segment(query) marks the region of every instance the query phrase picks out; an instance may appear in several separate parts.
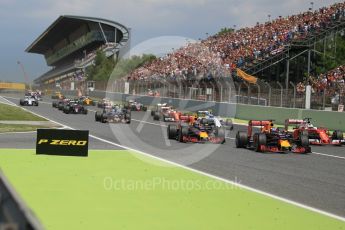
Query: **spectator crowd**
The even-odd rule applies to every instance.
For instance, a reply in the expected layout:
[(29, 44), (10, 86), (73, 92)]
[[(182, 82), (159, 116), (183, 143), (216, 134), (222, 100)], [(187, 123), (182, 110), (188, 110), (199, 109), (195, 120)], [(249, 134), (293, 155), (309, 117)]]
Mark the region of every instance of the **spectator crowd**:
[(345, 65), (342, 65), (324, 74), (320, 74), (319, 76), (315, 77), (311, 76), (308, 81), (309, 82), (299, 82), (297, 86), (297, 92), (300, 93), (304, 93), (305, 91), (305, 85), (307, 84), (311, 84), (313, 93), (325, 93), (330, 96), (335, 96), (340, 94), (344, 94), (345, 86)]
[(172, 79), (187, 79), (191, 77), (200, 76), (214, 77), (219, 76), (228, 76), (237, 68), (242, 68), (256, 60), (262, 60), (283, 51), (285, 46), (290, 44), (292, 40), (303, 39), (311, 34), (329, 26), (333, 21), (345, 18), (345, 2), (341, 2), (315, 11), (310, 11), (287, 17), (280, 17), (272, 21), (261, 24), (257, 23), (254, 27), (241, 29), (236, 31), (224, 34), (211, 36), (206, 39), (199, 42), (189, 43), (185, 46), (178, 49), (141, 67), (136, 69), (127, 76), (127, 80), (147, 80), (159, 78)]

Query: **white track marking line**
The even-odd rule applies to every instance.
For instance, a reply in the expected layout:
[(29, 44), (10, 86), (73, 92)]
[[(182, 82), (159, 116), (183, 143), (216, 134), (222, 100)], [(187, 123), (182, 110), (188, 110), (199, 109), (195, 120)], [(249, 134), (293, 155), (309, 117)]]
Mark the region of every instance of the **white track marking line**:
[(29, 131), (25, 132), (8, 132), (0, 133), (0, 135), (11, 134), (28, 134), (35, 133), (38, 131)]
[[(6, 104), (12, 106), (18, 106), (16, 104), (8, 100), (2, 96), (0, 96), (0, 103)], [(1, 101), (2, 100), (4, 101)]]
[[(312, 154), (320, 156), (335, 158), (340, 159), (345, 159), (345, 157), (334, 155), (322, 153), (314, 152), (312, 152), (308, 154)], [(143, 123), (156, 126), (167, 127), (167, 125), (159, 124), (145, 121), (141, 120), (131, 119), (136, 122)], [(235, 140), (235, 138), (227, 137), (226, 138), (226, 139)], [(46, 102), (39, 102), (42, 103), (46, 104), (50, 104), (52, 103)], [(241, 124), (237, 124), (235, 125), (245, 126), (247, 125)], [(18, 99), (19, 98), (7, 97), (8, 98), (14, 99)], [(93, 112), (97, 112), (94, 110), (90, 110), (89, 108), (89, 111)], [(16, 107), (17, 105), (13, 103)], [(8, 101), (11, 103), (13, 102)]]
[[(175, 162), (146, 153), (142, 151), (125, 146), (110, 141), (93, 135), (88, 135), (91, 137), (98, 140), (111, 145), (135, 152), (142, 155), (173, 165), (187, 170), (195, 173), (215, 179), (231, 185), (233, 186), (237, 186), (244, 189), (263, 195), (267, 196), (274, 199), (279, 200), (286, 203), (294, 205), (298, 207), (306, 209), (317, 213), (323, 215), (345, 222), (345, 218), (338, 215), (327, 212), (307, 205), (278, 196), (252, 187), (240, 184), (235, 181), (230, 180), (217, 176), (183, 165), (179, 164)], [(38, 114), (34, 112), (31, 113), (41, 117), (72, 130), (74, 130), (74, 128), (65, 125)]]
[[(335, 158), (340, 159), (345, 159), (345, 157), (333, 155), (331, 154), (329, 154), (314, 152), (309, 153), (312, 154), (320, 156)], [(145, 121), (141, 120), (131, 119), (136, 122), (143, 123), (156, 126), (167, 127), (167, 125), (159, 124)], [(235, 138), (227, 137), (226, 138), (226, 139), (235, 140)], [(234, 124), (242, 126), (247, 126), (243, 124), (238, 124), (234, 123)], [(52, 103), (44, 102), (40, 102), (46, 104), (50, 104)], [(18, 99), (19, 98), (15, 98), (7, 97), (8, 98), (14, 99)], [(93, 112), (97, 112), (94, 110), (89, 110), (89, 111)]]
[(321, 153), (316, 152), (312, 152), (311, 154), (323, 156), (327, 157), (331, 157), (341, 159), (345, 159), (345, 157), (333, 155)]

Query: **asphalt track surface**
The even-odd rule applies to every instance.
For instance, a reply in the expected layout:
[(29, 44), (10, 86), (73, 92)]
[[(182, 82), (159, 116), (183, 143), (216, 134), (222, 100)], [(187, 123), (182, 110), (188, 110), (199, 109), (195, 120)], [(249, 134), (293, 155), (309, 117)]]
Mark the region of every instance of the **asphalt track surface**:
[[(131, 125), (117, 124), (110, 124), (95, 123), (94, 118), (96, 107), (90, 107), (88, 115), (67, 115), (51, 107), (51, 100), (47, 99), (37, 107), (27, 107), (27, 109), (59, 123), (75, 129), (89, 130), (90, 134), (102, 139), (145, 152), (158, 157), (162, 158), (226, 179), (287, 199), (340, 216), (345, 217), (345, 146), (340, 147), (332, 146), (312, 146), (312, 154), (285, 154), (257, 153), (251, 150), (235, 148), (234, 137), (237, 130), (246, 130), (245, 126), (235, 126), (233, 131), (229, 131), (226, 143), (222, 145), (204, 144), (188, 144), (166, 139), (166, 123), (153, 121), (148, 112), (133, 112)], [(3, 139), (5, 135), (0, 135), (1, 148), (14, 146), (33, 147), (29, 142), (32, 138), (32, 133), (30, 138), (20, 135), (10, 135)], [(101, 144), (95, 140), (94, 147), (105, 149), (122, 149), (105, 143)], [(18, 105), (18, 99), (6, 98)]]

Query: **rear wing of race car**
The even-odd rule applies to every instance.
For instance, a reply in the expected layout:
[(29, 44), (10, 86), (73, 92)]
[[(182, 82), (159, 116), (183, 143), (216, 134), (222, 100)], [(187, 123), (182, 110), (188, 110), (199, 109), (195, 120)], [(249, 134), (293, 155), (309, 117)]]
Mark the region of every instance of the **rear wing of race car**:
[(181, 115), (180, 117), (180, 121), (183, 122), (190, 123), (190, 124), (194, 123), (197, 119), (197, 116), (189, 115)]
[(299, 119), (286, 119), (285, 122), (285, 130), (287, 131), (290, 125), (296, 125), (296, 126), (301, 124), (305, 124), (305, 120)]
[(273, 123), (274, 120), (250, 120), (248, 124), (248, 136), (249, 138), (252, 134), (253, 127), (260, 127), (263, 129), (261, 130), (265, 130), (269, 131), (272, 128), (274, 124)]

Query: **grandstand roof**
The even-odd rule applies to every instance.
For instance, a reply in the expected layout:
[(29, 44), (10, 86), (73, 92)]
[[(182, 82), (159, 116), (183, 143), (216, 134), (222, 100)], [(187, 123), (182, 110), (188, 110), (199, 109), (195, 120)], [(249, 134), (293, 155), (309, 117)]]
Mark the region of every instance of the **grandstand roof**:
[(63, 37), (66, 37), (70, 33), (77, 29), (81, 23), (86, 22), (92, 22), (99, 23), (111, 26), (120, 30), (124, 34), (128, 34), (128, 29), (123, 25), (119, 23), (109, 20), (100, 18), (81, 16), (67, 15), (63, 15), (58, 18), (38, 37), (25, 51), (30, 53), (34, 53), (43, 54)]

